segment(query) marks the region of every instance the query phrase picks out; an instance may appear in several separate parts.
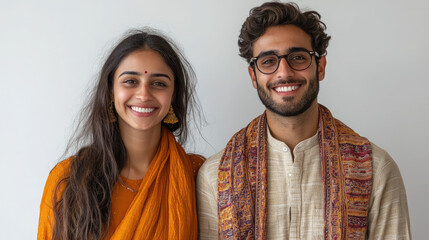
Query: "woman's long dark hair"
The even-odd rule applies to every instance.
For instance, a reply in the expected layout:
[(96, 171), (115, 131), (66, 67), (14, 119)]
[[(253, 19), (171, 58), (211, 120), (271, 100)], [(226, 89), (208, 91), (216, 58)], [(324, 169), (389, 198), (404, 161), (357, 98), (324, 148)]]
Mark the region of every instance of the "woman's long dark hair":
[[(132, 30), (115, 46), (102, 67), (97, 84), (94, 88), (87, 106), (82, 111), (77, 133), (69, 143), (68, 149), (73, 147), (79, 149), (72, 159), (70, 165), (70, 174), (57, 185), (54, 201), (54, 212), (55, 222), (52, 239), (102, 239), (107, 232), (110, 220), (112, 190), (125, 163), (126, 157), (126, 150), (121, 138), (117, 122), (110, 122), (109, 111), (114, 73), (122, 60), (132, 52), (141, 49), (151, 49), (158, 52), (173, 72), (175, 81), (175, 86), (172, 103), (173, 108), (179, 122), (173, 125), (166, 125), (176, 136), (179, 143), (183, 144), (188, 136), (188, 123), (187, 116), (194, 115), (194, 109), (196, 102), (193, 94), (194, 86), (194, 73), (190, 65), (174, 44), (166, 37), (151, 29)], [(59, 189), (65, 187), (61, 195)]]

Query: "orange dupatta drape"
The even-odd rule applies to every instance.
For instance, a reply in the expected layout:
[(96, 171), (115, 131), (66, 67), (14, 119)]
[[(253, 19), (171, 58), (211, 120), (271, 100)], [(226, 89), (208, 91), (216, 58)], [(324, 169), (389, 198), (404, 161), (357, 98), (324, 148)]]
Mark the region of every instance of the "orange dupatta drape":
[(195, 194), (195, 184), (191, 161), (181, 146), (177, 143), (173, 134), (163, 127), (161, 141), (157, 153), (152, 161), (136, 195), (122, 221), (111, 238), (113, 240), (148, 239), (197, 239), (198, 224), (197, 220)]
[[(140, 186), (139, 190), (130, 205), (125, 216), (114, 232), (110, 239), (114, 240), (145, 239), (197, 239), (197, 233), (198, 227), (196, 210), (195, 189), (195, 174), (198, 168), (202, 163), (202, 159), (196, 156), (187, 155), (181, 146), (177, 143), (173, 134), (168, 130), (163, 127), (161, 141), (159, 147)], [(55, 188), (59, 181), (69, 174), (69, 170), (71, 158), (59, 163), (51, 172), (46, 183), (42, 199), (40, 211), (38, 233), (37, 239), (51, 239), (54, 222), (52, 200)], [(61, 195), (63, 189), (61, 187), (59, 191)]]

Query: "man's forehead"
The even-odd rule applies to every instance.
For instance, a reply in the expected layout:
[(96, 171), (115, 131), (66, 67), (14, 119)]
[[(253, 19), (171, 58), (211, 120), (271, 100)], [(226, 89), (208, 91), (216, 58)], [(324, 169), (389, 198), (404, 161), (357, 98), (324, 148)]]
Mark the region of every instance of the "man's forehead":
[(270, 51), (274, 51), (280, 54), (285, 54), (293, 48), (304, 48), (312, 52), (311, 37), (300, 28), (294, 25), (280, 25), (278, 26), (273, 26), (268, 28), (262, 36), (257, 39), (253, 45), (253, 55), (255, 56), (263, 52)]

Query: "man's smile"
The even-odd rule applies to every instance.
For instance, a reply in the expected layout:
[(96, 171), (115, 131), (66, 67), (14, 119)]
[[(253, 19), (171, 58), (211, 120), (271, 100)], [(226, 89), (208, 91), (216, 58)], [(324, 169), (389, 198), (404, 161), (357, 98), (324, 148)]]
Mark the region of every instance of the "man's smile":
[(290, 92), (295, 90), (299, 88), (299, 86), (298, 85), (295, 85), (291, 86), (284, 86), (276, 87), (273, 89), (277, 92)]

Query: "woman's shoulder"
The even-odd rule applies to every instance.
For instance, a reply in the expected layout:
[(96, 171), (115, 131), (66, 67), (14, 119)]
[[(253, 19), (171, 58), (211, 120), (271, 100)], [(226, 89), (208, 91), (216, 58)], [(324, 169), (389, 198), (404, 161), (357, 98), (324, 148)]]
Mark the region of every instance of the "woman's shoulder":
[[(46, 182), (42, 199), (42, 203), (45, 203), (52, 207), (52, 198), (55, 194), (59, 182), (60, 182), (68, 177), (70, 170), (70, 166), (71, 162), (73, 159), (73, 157), (70, 157), (56, 164), (56, 165), (50, 172)], [(63, 186), (64, 188), (63, 183), (59, 190), (62, 194)]]
[(196, 154), (188, 154), (189, 158), (191, 162), (193, 171), (194, 177), (196, 177), (199, 169), (202, 165), (204, 163), (205, 159), (202, 155)]
[(56, 164), (56, 165), (51, 171), (49, 174), (48, 180), (50, 177), (52, 180), (57, 179), (61, 179), (69, 175), (70, 169), (70, 165), (74, 158), (73, 156), (63, 160)]

